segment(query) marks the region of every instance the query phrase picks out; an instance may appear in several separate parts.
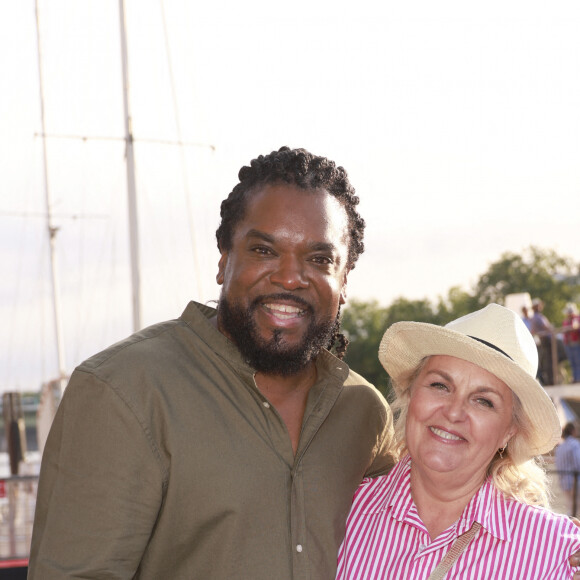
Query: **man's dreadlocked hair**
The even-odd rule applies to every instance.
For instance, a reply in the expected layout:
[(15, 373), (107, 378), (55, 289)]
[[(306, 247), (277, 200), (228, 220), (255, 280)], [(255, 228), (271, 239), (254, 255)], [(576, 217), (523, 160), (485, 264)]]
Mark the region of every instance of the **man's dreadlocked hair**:
[[(364, 250), (363, 242), (365, 222), (356, 210), (359, 200), (345, 170), (326, 158), (314, 155), (303, 149), (293, 149), (283, 147), (265, 156), (261, 155), (249, 165), (241, 168), (238, 175), (240, 181), (221, 205), (221, 222), (216, 232), (217, 243), (220, 251), (227, 251), (231, 249), (234, 230), (238, 223), (244, 218), (246, 203), (249, 194), (257, 187), (281, 182), (294, 185), (305, 190), (325, 190), (339, 200), (347, 213), (349, 226), (349, 246), (347, 264), (348, 270), (352, 270), (359, 256)], [(334, 344), (336, 354), (341, 360), (347, 351), (348, 339), (340, 332), (338, 323), (335, 332), (328, 346), (329, 350)]]

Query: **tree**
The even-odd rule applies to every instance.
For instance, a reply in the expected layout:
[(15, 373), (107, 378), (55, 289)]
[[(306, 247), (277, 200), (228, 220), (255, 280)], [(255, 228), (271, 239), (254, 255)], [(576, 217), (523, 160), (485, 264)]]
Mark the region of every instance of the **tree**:
[(449, 290), (446, 298), (439, 298), (437, 309), (439, 321), (440, 324), (445, 324), (478, 309), (479, 306), (475, 297), (459, 287), (455, 286)]
[(477, 308), (481, 308), (491, 302), (504, 303), (506, 295), (513, 293), (528, 292), (531, 296), (541, 298), (545, 305), (544, 313), (554, 324), (559, 325), (563, 318), (562, 310), (566, 302), (573, 301), (579, 297), (580, 291), (578, 284), (569, 283), (578, 273), (578, 266), (570, 258), (559, 256), (554, 250), (543, 250), (534, 246), (530, 246), (520, 255), (509, 252), (502, 254), (499, 261), (492, 263), (487, 272), (481, 276), (475, 286), (473, 295), (477, 302)]
[(459, 317), (484, 307), (492, 301), (504, 305), (506, 295), (526, 291), (533, 297), (540, 297), (545, 303), (544, 313), (554, 325), (559, 326), (563, 318), (562, 310), (567, 301), (580, 302), (580, 267), (569, 258), (560, 256), (552, 250), (543, 250), (532, 245), (520, 255), (510, 252), (503, 253), (497, 262), (492, 263), (487, 271), (481, 275), (472, 292), (468, 292), (458, 287), (452, 287), (445, 298), (440, 298), (436, 306), (427, 299), (413, 301), (400, 296), (387, 307), (381, 307), (376, 300), (368, 302), (354, 300), (343, 310), (342, 329), (350, 341), (345, 360), (353, 370), (361, 374), (385, 394), (389, 396), (388, 376), (378, 360), (378, 348), (384, 332), (395, 322), (407, 320), (443, 325)]
[(376, 300), (368, 302), (352, 300), (343, 313), (341, 328), (350, 341), (345, 359), (348, 365), (355, 371), (359, 373), (372, 383), (387, 396), (389, 391), (388, 386), (388, 377), (378, 359), (378, 347), (387, 326), (386, 322), (387, 312), (385, 308), (380, 307)]
[(353, 370), (361, 374), (389, 398), (390, 394), (390, 388), (387, 374), (378, 359), (378, 349), (382, 338), (387, 328), (397, 321), (410, 320), (439, 324), (440, 320), (429, 300), (417, 300), (413, 301), (400, 297), (387, 308), (381, 307), (376, 300), (368, 302), (353, 300), (344, 311), (342, 321), (342, 330), (350, 341), (345, 360)]
[(440, 320), (439, 316), (431, 302), (427, 299), (419, 300), (409, 300), (399, 296), (387, 309), (387, 315), (386, 319), (387, 327), (399, 321), (411, 321), (424, 322), (434, 324), (440, 324)]

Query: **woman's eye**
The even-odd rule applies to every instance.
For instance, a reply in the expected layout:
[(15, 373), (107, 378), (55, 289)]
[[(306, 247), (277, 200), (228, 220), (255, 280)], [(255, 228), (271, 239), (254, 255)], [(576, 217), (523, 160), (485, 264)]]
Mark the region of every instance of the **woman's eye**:
[(482, 405), (489, 408), (494, 408), (493, 402), (491, 400), (484, 398), (478, 398), (477, 401)]
[(430, 384), (431, 387), (437, 390), (447, 390), (447, 386), (445, 384), (437, 382), (435, 382)]

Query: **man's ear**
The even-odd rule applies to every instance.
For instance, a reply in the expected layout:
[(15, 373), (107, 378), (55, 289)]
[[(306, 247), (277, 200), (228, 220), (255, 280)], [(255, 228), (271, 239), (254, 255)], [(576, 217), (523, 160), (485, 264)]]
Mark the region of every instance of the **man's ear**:
[(343, 283), (342, 288), (340, 293), (339, 304), (342, 305), (346, 303), (347, 291), (347, 280), (349, 271), (346, 271), (343, 278)]
[(222, 285), (224, 283), (225, 273), (225, 269), (227, 264), (228, 252), (222, 250), (220, 258), (218, 262), (218, 272), (216, 276), (216, 281), (218, 285)]

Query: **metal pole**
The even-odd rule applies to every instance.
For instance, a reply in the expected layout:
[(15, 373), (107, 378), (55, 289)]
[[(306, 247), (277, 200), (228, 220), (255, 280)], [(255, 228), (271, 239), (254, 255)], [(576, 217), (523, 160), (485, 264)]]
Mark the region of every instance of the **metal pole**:
[(577, 503), (578, 481), (578, 476), (580, 475), (578, 472), (574, 472), (573, 492), (572, 509), (572, 516), (576, 518), (577, 512)]
[(553, 330), (550, 335), (551, 341), (550, 345), (551, 351), (552, 374), (553, 382), (552, 384), (556, 385), (560, 383), (558, 372), (559, 367), (557, 345), (557, 336)]
[(134, 332), (141, 329), (140, 269), (138, 219), (137, 197), (136, 192), (132, 125), (129, 107), (128, 56), (127, 58), (126, 24), (124, 0), (119, 0), (120, 16), (121, 42), (125, 125), (126, 160), (128, 198), (129, 235), (132, 283), (132, 298), (133, 328)]
[(61, 393), (64, 388), (66, 378), (65, 361), (62, 327), (60, 312), (60, 291), (58, 281), (56, 251), (56, 235), (59, 228), (52, 223), (52, 204), (50, 196), (48, 174), (47, 153), (45, 133), (45, 120), (44, 97), (42, 69), (41, 48), (38, 0), (35, 0), (35, 7), (38, 63), (40, 102), (41, 126), (42, 133), (43, 169), (47, 227), (49, 242), (50, 267), (55, 337), (59, 378)]

